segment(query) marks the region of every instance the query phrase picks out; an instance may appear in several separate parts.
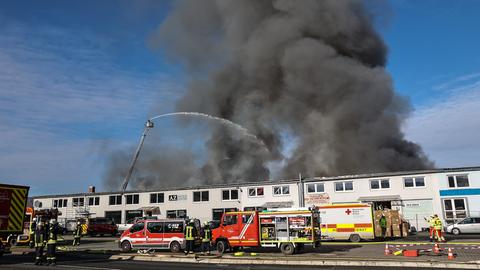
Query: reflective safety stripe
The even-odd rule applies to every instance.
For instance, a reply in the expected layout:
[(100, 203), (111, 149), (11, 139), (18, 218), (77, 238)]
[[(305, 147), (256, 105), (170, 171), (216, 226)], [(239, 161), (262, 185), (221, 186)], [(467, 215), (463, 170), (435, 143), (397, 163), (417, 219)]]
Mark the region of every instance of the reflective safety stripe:
[(193, 233), (193, 227), (191, 226), (187, 226), (186, 228), (185, 239), (188, 240), (194, 240)]
[(211, 231), (209, 229), (205, 229), (204, 232), (204, 236), (202, 240), (202, 242), (210, 242), (211, 240)]

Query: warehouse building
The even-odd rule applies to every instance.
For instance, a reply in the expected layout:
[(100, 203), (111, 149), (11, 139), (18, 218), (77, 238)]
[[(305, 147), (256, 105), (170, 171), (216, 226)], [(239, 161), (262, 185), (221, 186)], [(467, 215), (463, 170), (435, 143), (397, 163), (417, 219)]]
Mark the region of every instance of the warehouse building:
[(273, 181), (179, 188), (171, 188), (137, 191), (129, 191), (122, 195), (118, 192), (95, 192), (95, 188), (91, 187), (88, 193), (37, 196), (33, 198), (34, 204), (37, 208), (58, 208), (62, 213), (62, 220), (74, 220), (81, 217), (110, 217), (117, 223), (126, 223), (136, 217), (155, 214), (161, 218), (173, 218), (194, 217), (203, 220), (218, 220), (225, 211), (310, 206), (337, 203), (369, 202), (376, 209), (398, 209), (409, 222), (418, 229), (427, 227), (424, 218), (436, 213), (448, 223), (470, 216), (480, 216), (480, 167), (467, 167), (404, 172), (367, 174)]

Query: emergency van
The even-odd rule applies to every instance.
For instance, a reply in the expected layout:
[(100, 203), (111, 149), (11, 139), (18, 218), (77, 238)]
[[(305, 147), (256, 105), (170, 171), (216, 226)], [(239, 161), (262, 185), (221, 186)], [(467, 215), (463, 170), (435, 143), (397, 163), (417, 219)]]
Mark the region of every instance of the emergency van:
[(301, 250), (304, 245), (311, 245), (317, 248), (320, 244), (320, 227), (319, 212), (315, 209), (301, 209), (297, 210), (289, 208), (287, 209), (278, 209), (259, 212), (257, 211), (248, 211), (230, 212), (224, 213), (219, 227), (212, 230), (212, 240), (220, 254), (230, 250), (234, 251), (241, 247), (274, 247), (278, 248), (285, 254), (290, 255)]
[[(186, 241), (185, 240), (184, 229), (189, 221), (190, 220), (178, 219), (147, 219), (145, 220), (140, 220), (134, 224), (127, 230), (122, 233), (119, 243), (120, 247), (123, 252), (128, 252), (133, 249), (170, 249), (170, 251), (175, 253), (180, 251), (185, 248)], [(194, 219), (194, 223), (198, 234), (200, 227), (200, 223), (198, 219)]]
[(374, 229), (374, 222), (372, 208), (370, 204), (334, 204), (330, 205), (316, 206), (321, 216), (321, 230), (322, 240), (349, 240), (353, 242), (358, 242), (361, 240), (370, 240), (375, 238)]

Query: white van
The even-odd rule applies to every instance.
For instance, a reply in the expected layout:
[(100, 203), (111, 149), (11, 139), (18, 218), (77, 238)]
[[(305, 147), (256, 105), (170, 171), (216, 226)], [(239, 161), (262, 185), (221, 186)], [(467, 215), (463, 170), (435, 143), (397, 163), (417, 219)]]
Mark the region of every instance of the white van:
[(473, 233), (480, 233), (480, 217), (468, 217), (458, 222), (448, 226), (446, 229), (446, 232), (449, 233), (456, 235), (462, 234)]

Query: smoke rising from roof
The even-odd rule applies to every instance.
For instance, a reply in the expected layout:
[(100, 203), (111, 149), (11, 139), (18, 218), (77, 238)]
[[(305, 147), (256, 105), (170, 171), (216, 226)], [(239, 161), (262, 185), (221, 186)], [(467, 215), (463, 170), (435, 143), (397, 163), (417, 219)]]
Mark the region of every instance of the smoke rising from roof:
[[(262, 151), (250, 141), (233, 136), (233, 131), (222, 126), (212, 125), (213, 131), (206, 144), (208, 150), (206, 162), (199, 166), (191, 163), (190, 177), (172, 170), (171, 177), (178, 179), (177, 186), (183, 181), (194, 179), (200, 183), (210, 183), (265, 180), (271, 177), (270, 163), (282, 164), (280, 172), (275, 172), (275, 177), (292, 178), (301, 173), (307, 176), (322, 176), (429, 168), (433, 166), (419, 146), (405, 139), (400, 127), (410, 110), (408, 102), (394, 92), (391, 78), (386, 69), (387, 47), (374, 29), (369, 15), (361, 1), (315, 0), (292, 1), (288, 0), (246, 0), (240, 1), (224, 0), (180, 1), (150, 40), (151, 46), (163, 49), (172, 60), (183, 63), (191, 79), (187, 92), (177, 103), (177, 111), (197, 111), (228, 119), (243, 126), (263, 140), (270, 153)], [(167, 158), (160, 152), (147, 156), (142, 152), (142, 159), (155, 160), (157, 165), (147, 168), (150, 175), (165, 175), (164, 164)], [(184, 163), (168, 161), (171, 166), (178, 164), (179, 172)], [(285, 148), (290, 148), (289, 154), (285, 153)]]

